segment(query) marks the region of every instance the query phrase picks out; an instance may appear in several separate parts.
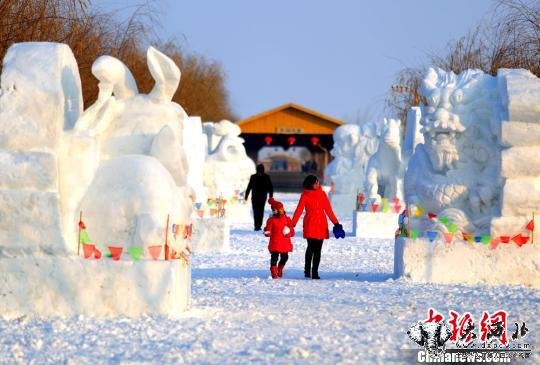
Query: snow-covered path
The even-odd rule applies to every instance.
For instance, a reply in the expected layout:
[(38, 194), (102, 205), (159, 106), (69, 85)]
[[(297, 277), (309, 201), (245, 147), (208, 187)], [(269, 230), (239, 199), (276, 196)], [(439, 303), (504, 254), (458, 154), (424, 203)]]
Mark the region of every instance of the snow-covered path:
[[(180, 319), (149, 316), (137, 319), (94, 319), (83, 317), (64, 319), (23, 318), (18, 320), (0, 320), (0, 363), (71, 363), (75, 364), (106, 363), (273, 364), (337, 364), (406, 363), (405, 356), (412, 354), (404, 349), (419, 349), (406, 335), (407, 329), (416, 322), (426, 318), (430, 306), (448, 317), (448, 311), (469, 312), (479, 321), (483, 311), (507, 310), (511, 331), (515, 322), (526, 322), (529, 331), (524, 340), (533, 346), (531, 363), (540, 363), (540, 351), (535, 348), (540, 338), (540, 291), (518, 287), (504, 287), (416, 284), (402, 280), (392, 280), (393, 260), (393, 240), (356, 240), (353, 236), (342, 240), (325, 240), (320, 268), (321, 281), (305, 280), (303, 276), (303, 256), (305, 244), (299, 231), (294, 239), (295, 248), (286, 267), (284, 280), (269, 279), (269, 255), (266, 249), (267, 239), (259, 232), (253, 232), (250, 224), (234, 225), (231, 234), (231, 252), (224, 254), (199, 254), (193, 258), (193, 309)], [(296, 194), (277, 194), (278, 201), (282, 199), (290, 215), (298, 198)], [(350, 230), (351, 221), (343, 220), (345, 228)]]

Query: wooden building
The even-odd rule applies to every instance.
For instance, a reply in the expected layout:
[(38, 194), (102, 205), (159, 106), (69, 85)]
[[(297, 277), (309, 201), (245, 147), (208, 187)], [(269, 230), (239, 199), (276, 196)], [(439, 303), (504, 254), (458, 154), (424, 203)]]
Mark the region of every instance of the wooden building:
[(241, 136), (245, 141), (245, 147), (248, 154), (256, 163), (263, 163), (272, 177), (286, 180), (290, 177), (295, 181), (307, 173), (314, 173), (322, 178), (323, 172), (331, 157), (329, 153), (333, 146), (333, 134), (336, 128), (345, 123), (341, 121), (293, 103), (289, 103), (242, 120), (237, 123), (242, 132)]

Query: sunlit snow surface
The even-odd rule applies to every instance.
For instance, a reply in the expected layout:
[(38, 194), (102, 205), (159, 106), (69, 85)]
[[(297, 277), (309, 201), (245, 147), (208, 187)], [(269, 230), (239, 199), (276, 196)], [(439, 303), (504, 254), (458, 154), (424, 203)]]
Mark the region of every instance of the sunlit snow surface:
[[(415, 284), (401, 279), (392, 281), (393, 261), (393, 240), (357, 240), (353, 237), (326, 240), (323, 247), (319, 281), (305, 280), (303, 276), (305, 242), (299, 231), (293, 241), (295, 248), (286, 267), (284, 280), (269, 279), (269, 255), (266, 248), (268, 240), (259, 232), (253, 232), (250, 223), (232, 226), (230, 254), (202, 254), (193, 256), (192, 309), (179, 319), (150, 316), (139, 318), (94, 319), (86, 317), (64, 319), (22, 318), (8, 321), (0, 319), (0, 363), (57, 363), (80, 364), (115, 363), (133, 364), (147, 363), (232, 364), (334, 364), (407, 363), (411, 352), (405, 349), (420, 349), (406, 336), (407, 329), (418, 321), (426, 318), (430, 306), (448, 317), (448, 311), (470, 312), (478, 324), (483, 311), (507, 310), (510, 334), (515, 330), (514, 322), (525, 322), (529, 331), (523, 341), (533, 345), (531, 364), (540, 362), (540, 349), (535, 348), (540, 337), (540, 291), (518, 287)], [(290, 216), (299, 196), (295, 194), (276, 194), (277, 199), (283, 201)], [(351, 219), (345, 216), (342, 220), (346, 230), (351, 231)]]

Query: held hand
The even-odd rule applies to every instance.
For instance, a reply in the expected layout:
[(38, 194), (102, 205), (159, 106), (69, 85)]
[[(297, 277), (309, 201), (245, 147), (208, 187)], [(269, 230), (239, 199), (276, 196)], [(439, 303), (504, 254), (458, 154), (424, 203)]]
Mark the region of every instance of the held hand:
[(286, 227), (283, 227), (282, 232), (284, 236), (287, 236), (291, 231), (289, 227), (288, 226), (284, 226)]

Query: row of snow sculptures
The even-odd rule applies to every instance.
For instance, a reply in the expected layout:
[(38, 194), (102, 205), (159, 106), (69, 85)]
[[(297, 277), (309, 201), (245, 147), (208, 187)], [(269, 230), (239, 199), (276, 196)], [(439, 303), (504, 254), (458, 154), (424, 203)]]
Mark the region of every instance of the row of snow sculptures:
[[(410, 238), (395, 239), (395, 276), (405, 276), (417, 281), (449, 283), (464, 283), (517, 284), (540, 288), (540, 280), (537, 269), (540, 265), (540, 250), (537, 244), (532, 244), (535, 223), (534, 214), (540, 205), (540, 102), (540, 80), (526, 70), (499, 70), (495, 78), (478, 70), (468, 70), (458, 75), (438, 69), (430, 69), (423, 81), (421, 91), (428, 104), (422, 107), (421, 125), (424, 143), (418, 144), (409, 162), (405, 177), (405, 199), (412, 212), (421, 211), (410, 222)], [(426, 239), (416, 239), (423, 231)]]
[[(119, 315), (137, 316), (143, 313), (178, 314), (189, 306), (191, 274), (189, 266), (167, 261), (142, 261), (133, 266), (134, 262), (105, 260), (87, 261), (77, 257), (77, 226), (81, 209), (85, 214), (85, 221), (92, 229), (92, 238), (106, 247), (143, 247), (160, 240), (159, 234), (166, 229), (163, 217), (170, 213), (171, 224), (190, 225), (194, 199), (193, 189), (185, 183), (188, 172), (182, 141), (183, 126), (189, 119), (180, 106), (170, 101), (180, 81), (180, 71), (172, 60), (150, 46), (147, 55), (149, 69), (157, 84), (148, 95), (139, 94), (132, 75), (122, 61), (104, 55), (93, 62), (92, 71), (99, 81), (98, 100), (83, 113), (81, 87), (77, 64), (68, 46), (54, 43), (22, 43), (11, 46), (6, 55), (2, 71), (0, 103), (0, 168), (4, 173), (0, 175), (0, 236), (0, 270), (6, 279), (0, 282), (0, 292), (9, 294), (0, 298), (0, 313), (7, 318), (27, 314), (50, 315)], [(172, 250), (181, 252), (187, 243), (184, 239), (169, 239)], [(26, 282), (22, 289), (16, 285)]]

